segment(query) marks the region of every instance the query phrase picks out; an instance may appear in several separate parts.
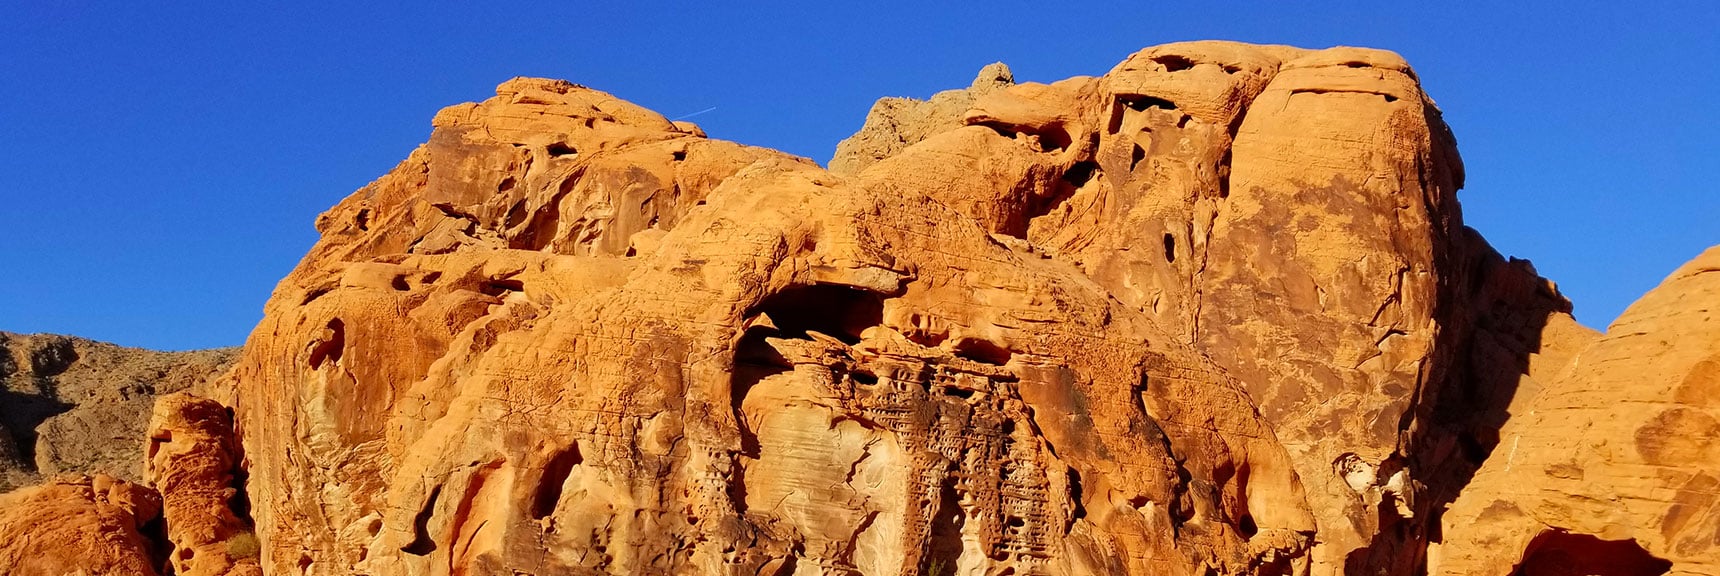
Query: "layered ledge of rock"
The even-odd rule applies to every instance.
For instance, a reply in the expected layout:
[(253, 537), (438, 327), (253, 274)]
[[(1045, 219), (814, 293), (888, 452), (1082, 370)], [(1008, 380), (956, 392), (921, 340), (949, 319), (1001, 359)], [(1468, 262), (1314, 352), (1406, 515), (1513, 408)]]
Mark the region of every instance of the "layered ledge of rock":
[(142, 442), (155, 395), (199, 389), (229, 366), (238, 349), (221, 349), (186, 352), (162, 352), (122, 347), (80, 338), (45, 334), (23, 335), (0, 332), (0, 492), (60, 475), (105, 473), (132, 482), (142, 481)]

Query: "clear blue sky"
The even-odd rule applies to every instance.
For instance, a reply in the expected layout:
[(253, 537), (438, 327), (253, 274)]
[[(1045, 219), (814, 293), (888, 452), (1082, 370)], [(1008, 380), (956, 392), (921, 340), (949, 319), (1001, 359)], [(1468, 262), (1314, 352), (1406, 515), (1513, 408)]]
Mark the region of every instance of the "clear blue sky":
[(429, 134), (431, 115), (442, 106), (489, 97), (498, 82), (519, 75), (565, 78), (607, 91), (674, 117), (716, 107), (695, 119), (714, 137), (767, 146), (826, 161), (835, 143), (858, 127), (874, 98), (887, 95), (922, 96), (967, 83), (983, 64), (1005, 60), (1022, 80), (1048, 81), (1081, 74), (1099, 74), (1139, 47), (1174, 41), (1211, 38), (1317, 47), (1355, 45), (1394, 49), (1412, 62), (1458, 136), (1470, 177), (1462, 199), (1467, 221), (1507, 254), (1531, 259), (1576, 302), (1578, 319), (1599, 328), (1681, 263), (1720, 239), (1720, 7), (1709, 1), (1642, 6), (1614, 2), (1480, 3), (1464, 6), (1381, 8), (1373, 4), (1137, 2), (1077, 7), (1046, 2), (939, 7), (867, 2), (839, 8), (811, 2), (758, 7), (704, 3), (412, 3), (107, 2), (69, 1), (0, 3), (0, 331), (69, 333), (136, 346), (181, 349), (242, 344), (275, 284), (315, 240), (316, 214), (392, 167)]

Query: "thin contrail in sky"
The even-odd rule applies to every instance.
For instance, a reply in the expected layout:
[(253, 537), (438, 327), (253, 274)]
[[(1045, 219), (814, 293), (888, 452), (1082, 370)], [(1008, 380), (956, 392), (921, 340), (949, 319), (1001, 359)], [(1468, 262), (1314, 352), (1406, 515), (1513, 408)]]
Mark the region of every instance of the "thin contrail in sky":
[(707, 113), (715, 110), (718, 108), (715, 106), (709, 108), (692, 113), (679, 117), (672, 119), (672, 121), (677, 121)]

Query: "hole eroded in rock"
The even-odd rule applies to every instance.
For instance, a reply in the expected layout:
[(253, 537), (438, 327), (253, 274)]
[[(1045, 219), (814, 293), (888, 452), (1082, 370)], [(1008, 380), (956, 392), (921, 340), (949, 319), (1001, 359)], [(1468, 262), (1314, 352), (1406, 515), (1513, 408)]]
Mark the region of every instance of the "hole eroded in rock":
[(433, 489), (420, 511), (415, 515), (413, 524), (414, 540), (400, 550), (413, 555), (424, 556), (437, 549), (437, 545), (428, 533), (428, 523), (432, 516), (443, 486), (439, 485)]
[(1062, 175), (1062, 180), (1077, 188), (1084, 186), (1099, 170), (1099, 166), (1096, 162), (1090, 161), (1084, 161), (1076, 163)]
[(1166, 71), (1171, 72), (1175, 72), (1189, 69), (1195, 67), (1195, 62), (1188, 58), (1183, 56), (1166, 54), (1153, 57), (1153, 61), (1165, 67)]
[(1059, 124), (1047, 127), (1037, 134), (1042, 150), (1049, 152), (1066, 150), (1073, 143), (1073, 138), (1065, 128)]
[(1166, 232), (1163, 236), (1163, 242), (1164, 256), (1167, 263), (1174, 263), (1176, 259), (1176, 240), (1174, 235)]
[(831, 336), (848, 344), (859, 343), (862, 330), (882, 323), (884, 298), (881, 294), (852, 287), (830, 284), (811, 284), (791, 287), (767, 298), (747, 313), (748, 317), (758, 314), (767, 314), (785, 338), (808, 338), (807, 333), (813, 331)]
[(1513, 576), (1651, 576), (1667, 573), (1672, 566), (1671, 562), (1651, 555), (1633, 540), (1608, 541), (1584, 534), (1575, 534), (1555, 530), (1542, 533), (1533, 540), (1525, 550), (1523, 560), (1513, 572)]
[(1171, 101), (1161, 98), (1151, 96), (1139, 95), (1141, 96), (1121, 97), (1118, 99), (1126, 106), (1135, 111), (1144, 111), (1150, 108), (1158, 108), (1166, 110), (1177, 110), (1177, 106)]
[(1017, 136), (1017, 132), (1010, 128), (1001, 124), (993, 122), (983, 122), (978, 124), (989, 129), (1002, 136), (1013, 139)]
[(310, 353), (309, 362), (311, 369), (317, 369), (326, 362), (338, 362), (342, 355), (344, 347), (344, 322), (338, 318), (333, 318), (326, 325), (329, 335), (315, 344)]
[(999, 366), (1007, 364), (1013, 355), (1012, 351), (991, 341), (977, 338), (964, 338), (955, 345), (953, 352), (956, 356), (981, 363)]
[(533, 497), (531, 510), (532, 518), (542, 519), (550, 515), (558, 504), (563, 491), (563, 486), (575, 467), (583, 462), (582, 456), (575, 442), (559, 452), (546, 463), (542, 477)]
[(857, 370), (850, 373), (850, 376), (855, 382), (866, 386), (870, 386), (878, 384), (879, 378), (874, 374), (864, 371)]
[(483, 283), (480, 287), (480, 292), (486, 295), (494, 297), (500, 297), (510, 292), (523, 292), (524, 288), (523, 281), (512, 279), (495, 279)]
[(552, 157), (560, 157), (574, 155), (578, 152), (569, 145), (563, 142), (556, 142), (546, 146), (546, 152)]
[(1146, 157), (1146, 150), (1138, 144), (1134, 144), (1132, 149), (1130, 165), (1130, 171), (1133, 172), (1141, 161)]

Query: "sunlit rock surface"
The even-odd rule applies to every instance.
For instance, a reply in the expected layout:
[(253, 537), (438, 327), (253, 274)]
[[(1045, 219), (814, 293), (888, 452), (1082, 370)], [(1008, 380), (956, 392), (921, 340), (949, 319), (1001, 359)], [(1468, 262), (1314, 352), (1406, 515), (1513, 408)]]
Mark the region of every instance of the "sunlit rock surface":
[(1102, 76), (1019, 84), (1001, 63), (985, 67), (968, 89), (880, 102), (825, 170), (805, 158), (708, 138), (700, 129), (567, 81), (514, 78), (487, 101), (443, 109), (430, 139), (396, 168), (317, 218), (321, 240), (279, 286), (233, 370), (195, 396), (161, 397), (142, 443), (148, 487), (73, 479), (0, 497), (44, 504), (0, 509), (0, 527), (41, 547), (35, 510), (58, 505), (121, 544), (92, 555), (77, 535), (62, 549), (0, 547), (0, 562), (26, 551), (95, 573), (121, 573), (124, 561), (185, 574), (642, 574), (887, 575), (1286, 574), (1715, 574), (1714, 426), (1714, 251), (1688, 265), (1601, 335), (1573, 321), (1569, 302), (1525, 261), (1503, 258), (1463, 224), (1456, 196), (1464, 178), (1454, 139), (1408, 64), (1390, 51), (1192, 42), (1142, 49)]

